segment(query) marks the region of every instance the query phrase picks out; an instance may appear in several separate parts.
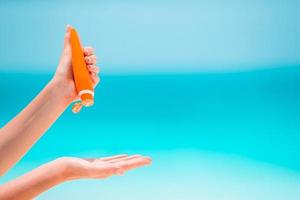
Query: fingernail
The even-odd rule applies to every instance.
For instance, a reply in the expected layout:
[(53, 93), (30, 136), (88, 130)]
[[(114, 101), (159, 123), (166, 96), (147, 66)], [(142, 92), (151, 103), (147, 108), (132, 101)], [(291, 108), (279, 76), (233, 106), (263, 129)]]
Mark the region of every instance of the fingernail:
[(69, 31), (69, 30), (72, 26), (68, 24), (67, 26), (66, 24), (66, 32)]
[(82, 106), (81, 102), (78, 102), (74, 104), (72, 108), (72, 112), (76, 114), (76, 113), (80, 112), (81, 108), (82, 110)]

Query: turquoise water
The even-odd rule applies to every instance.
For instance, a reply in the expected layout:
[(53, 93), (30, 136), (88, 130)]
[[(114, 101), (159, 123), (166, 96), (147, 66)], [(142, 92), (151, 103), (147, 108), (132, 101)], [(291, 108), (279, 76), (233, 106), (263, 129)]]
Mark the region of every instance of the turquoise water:
[[(240, 72), (161, 75), (103, 75), (101, 84), (96, 91), (96, 104), (92, 108), (83, 110), (79, 115), (73, 115), (69, 108), (55, 124), (30, 151), (14, 169), (1, 179), (1, 184), (45, 162), (61, 156), (102, 156), (120, 153), (144, 153), (153, 157), (153, 165), (130, 173), (122, 178), (117, 177), (104, 181), (87, 180), (66, 183), (42, 195), (38, 199), (96, 199), (94, 196), (105, 199), (219, 199), (297, 199), (300, 195), (300, 89), (300, 67), (284, 67), (279, 68)], [(0, 98), (1, 106), (8, 100), (8, 105), (0, 108), (0, 125), (2, 126), (22, 109), (43, 87), (52, 76), (48, 74), (4, 73), (0, 74), (0, 89), (2, 94), (6, 94), (7, 99)]]

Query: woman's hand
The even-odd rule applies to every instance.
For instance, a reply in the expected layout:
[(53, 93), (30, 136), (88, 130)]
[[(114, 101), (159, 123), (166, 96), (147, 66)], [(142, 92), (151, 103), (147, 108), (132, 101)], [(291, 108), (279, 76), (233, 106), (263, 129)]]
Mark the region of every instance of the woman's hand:
[(85, 178), (89, 178), (102, 179), (107, 178), (113, 175), (123, 175), (126, 171), (134, 169), (145, 165), (149, 165), (151, 162), (150, 158), (139, 155), (134, 155), (130, 156), (126, 155), (118, 155), (116, 156), (93, 159), (78, 158), (72, 157), (66, 157), (60, 158), (56, 161), (58, 166), (64, 166), (63, 174), (66, 180), (71, 180)]
[[(65, 33), (63, 49), (61, 57), (55, 74), (53, 80), (54, 82), (60, 84), (58, 85), (64, 89), (64, 91), (65, 97), (68, 103), (70, 103), (74, 101), (79, 99), (75, 86), (74, 77), (73, 79), (72, 62), (72, 57), (70, 39), (70, 32), (71, 26), (68, 25), (66, 29), (66, 33)], [(88, 69), (89, 70), (91, 79), (94, 87), (99, 83), (100, 79), (98, 75), (99, 71), (99, 67), (96, 66), (97, 60), (97, 58), (94, 53), (94, 49), (91, 47), (86, 47), (82, 49), (85, 57), (85, 61)]]
[(68, 157), (61, 158), (45, 164), (22, 176), (0, 187), (0, 200), (9, 199), (11, 200), (30, 199), (34, 198), (43, 192), (57, 185), (67, 181), (84, 178), (93, 178), (100, 179), (107, 178), (113, 175), (120, 175), (129, 170), (146, 165), (151, 164), (151, 159), (143, 156), (137, 155), (130, 156), (124, 155), (120, 155), (116, 156), (96, 159), (88, 159)]
[[(68, 26), (65, 35), (62, 55), (56, 72), (53, 78), (41, 92), (33, 99), (31, 103), (22, 110), (19, 114), (3, 127), (0, 131), (1, 138), (0, 143), (0, 156), (1, 160), (0, 171), (0, 175), (4, 174), (9, 169), (17, 162), (46, 131), (65, 110), (69, 105), (72, 102), (78, 98), (73, 77), (71, 57), (70, 34), (70, 26)], [(95, 87), (99, 80), (98, 74), (99, 69), (96, 65), (96, 57), (92, 48), (88, 47), (83, 49), (85, 57), (85, 61), (89, 70), (92, 81)], [(80, 111), (80, 106), (78, 106), (76, 111)]]

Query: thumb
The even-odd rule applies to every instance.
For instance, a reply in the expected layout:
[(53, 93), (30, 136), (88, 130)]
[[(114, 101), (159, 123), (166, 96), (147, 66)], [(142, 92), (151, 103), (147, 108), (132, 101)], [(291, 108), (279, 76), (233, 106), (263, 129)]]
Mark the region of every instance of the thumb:
[(70, 48), (70, 37), (72, 26), (71, 25), (67, 25), (66, 28), (66, 32), (64, 38), (64, 49), (66, 49)]

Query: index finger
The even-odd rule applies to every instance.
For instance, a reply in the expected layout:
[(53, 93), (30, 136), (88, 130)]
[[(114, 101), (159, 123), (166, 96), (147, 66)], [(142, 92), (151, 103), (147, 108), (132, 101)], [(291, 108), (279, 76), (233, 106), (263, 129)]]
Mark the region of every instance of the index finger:
[(101, 160), (106, 161), (110, 161), (116, 159), (128, 157), (128, 155), (126, 154), (122, 154), (114, 156), (100, 158)]
[(136, 168), (151, 164), (151, 159), (146, 157), (138, 157), (128, 160), (116, 162), (114, 164), (118, 166), (125, 171), (131, 170)]
[(85, 56), (89, 56), (94, 54), (94, 48), (90, 47), (84, 47), (83, 50)]

